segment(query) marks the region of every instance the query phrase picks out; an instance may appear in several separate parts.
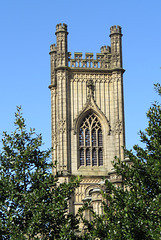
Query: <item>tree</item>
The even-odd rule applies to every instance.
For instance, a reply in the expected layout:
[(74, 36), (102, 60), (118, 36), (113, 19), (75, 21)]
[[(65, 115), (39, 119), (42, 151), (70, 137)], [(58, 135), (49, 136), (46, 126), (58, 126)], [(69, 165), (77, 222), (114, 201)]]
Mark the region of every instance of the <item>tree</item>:
[(3, 146), (2, 151), (0, 154), (0, 239), (51, 239), (76, 239), (75, 233), (78, 228), (78, 220), (73, 215), (68, 213), (68, 201), (75, 188), (79, 183), (79, 179), (74, 179), (69, 183), (58, 184), (58, 173), (55, 177), (51, 171), (54, 166), (50, 161), (51, 150), (41, 151), (42, 141), (42, 135), (36, 135), (34, 128), (27, 132), (27, 131), (24, 119), (21, 112), (21, 108), (18, 107), (15, 116), (15, 122), (16, 130), (10, 134), (4, 132), (2, 142)]
[[(133, 240), (154, 239), (156, 240), (161, 239), (161, 106), (159, 103), (155, 102), (150, 108), (147, 114), (148, 122), (148, 126), (145, 130), (145, 132), (140, 131), (141, 142), (145, 144), (143, 149), (137, 145), (133, 146), (134, 152), (125, 150), (126, 157), (130, 160), (131, 164), (128, 164), (127, 161), (121, 161), (118, 159), (113, 164), (117, 175), (123, 178), (123, 187), (117, 187), (107, 180), (105, 184), (108, 191), (102, 193), (105, 199), (103, 206), (104, 213), (102, 216), (98, 216), (93, 212), (93, 221), (91, 222), (84, 220), (88, 233), (89, 239), (93, 239), (97, 237), (100, 239), (110, 239)], [(159, 94), (161, 94), (161, 88), (158, 83), (155, 87)]]

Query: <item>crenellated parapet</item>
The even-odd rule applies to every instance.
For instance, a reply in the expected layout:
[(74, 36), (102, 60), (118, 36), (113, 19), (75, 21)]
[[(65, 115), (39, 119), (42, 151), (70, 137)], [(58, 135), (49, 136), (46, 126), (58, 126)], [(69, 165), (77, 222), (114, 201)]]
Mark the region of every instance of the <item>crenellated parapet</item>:
[(55, 45), (56, 44), (51, 45), (50, 49), (51, 61), (54, 61), (54, 68), (51, 69), (51, 73), (57, 69), (57, 68), (64, 67), (62, 68), (67, 67), (72, 69), (74, 68), (79, 69), (83, 69), (100, 70), (100, 69), (113, 71), (115, 69), (122, 69), (122, 36), (121, 27), (119, 26), (112, 26), (110, 29), (111, 46), (102, 46), (100, 50), (101, 50), (100, 53), (96, 53), (96, 54), (95, 58), (93, 53), (85, 53), (85, 57), (83, 57), (83, 53), (79, 52), (75, 52), (73, 58), (71, 52), (68, 52), (67, 45), (67, 36), (68, 34), (67, 29), (67, 25), (63, 23), (62, 25), (61, 23), (56, 25), (56, 32), (57, 44)]
[(74, 58), (72, 58), (72, 55), (69, 51), (68, 56), (68, 67), (73, 68), (81, 68), (102, 69), (100, 68), (110, 69), (110, 65), (111, 57), (110, 51), (106, 48), (106, 51), (102, 52), (103, 53), (98, 53), (96, 54), (96, 58), (94, 58), (94, 54), (92, 53), (85, 53), (85, 58), (83, 58), (83, 53), (74, 53)]
[(50, 54), (57, 51), (57, 48), (55, 44), (52, 44), (50, 47)]
[(56, 33), (59, 32), (67, 32), (67, 24), (63, 23), (63, 24), (60, 23), (56, 25)]
[(113, 34), (120, 34), (122, 37), (122, 34), (121, 27), (117, 25), (118, 26), (115, 25), (113, 26), (111, 26), (110, 31), (110, 36)]
[(101, 53), (102, 53), (106, 54), (104, 53), (109, 54), (111, 53), (111, 47), (109, 46), (102, 46), (101, 49)]

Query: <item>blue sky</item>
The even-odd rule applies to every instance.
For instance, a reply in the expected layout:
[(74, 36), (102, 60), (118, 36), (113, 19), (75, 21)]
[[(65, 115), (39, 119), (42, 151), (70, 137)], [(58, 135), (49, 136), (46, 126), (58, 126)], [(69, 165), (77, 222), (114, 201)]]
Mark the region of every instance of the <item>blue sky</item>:
[(125, 126), (126, 128), (126, 147), (131, 149), (134, 144), (139, 143), (138, 131), (146, 127), (147, 121), (145, 114), (149, 107), (153, 101), (159, 99), (153, 89), (153, 83), (160, 82), (161, 76), (161, 5), (161, 0), (150, 1), (146, 0), (135, 1), (125, 0), (102, 0), (98, 1), (94, 0), (83, 0), (79, 1), (69, 0), (6, 0), (0, 2), (0, 80), (1, 84), (0, 91), (0, 133), (5, 130), (9, 132), (13, 130), (14, 113), (17, 105), (22, 105), (23, 113), (28, 127), (35, 127), (38, 133), (42, 133), (45, 149), (51, 146), (50, 100), (50, 90), (47, 88), (50, 83), (50, 60), (49, 53), (50, 45), (56, 42), (55, 33), (55, 28), (57, 23), (67, 23), (69, 32), (68, 39), (68, 51), (73, 52), (91, 52), (95, 53), (100, 51), (101, 45), (110, 45), (109, 30), (112, 25), (121, 25), (123, 34), (123, 66), (126, 71), (124, 75)]

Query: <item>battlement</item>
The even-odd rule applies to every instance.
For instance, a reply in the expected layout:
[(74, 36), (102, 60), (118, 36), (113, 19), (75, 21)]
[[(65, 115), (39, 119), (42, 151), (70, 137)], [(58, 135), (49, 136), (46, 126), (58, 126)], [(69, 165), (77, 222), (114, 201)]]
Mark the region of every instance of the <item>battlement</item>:
[(111, 47), (109, 46), (102, 46), (101, 49), (101, 53), (105, 53), (110, 54), (111, 52)]
[(94, 58), (94, 54), (92, 53), (85, 53), (85, 58), (83, 58), (83, 54), (82, 52), (78, 52), (74, 53), (74, 58), (72, 58), (72, 55), (70, 51), (68, 54), (68, 66), (71, 68), (104, 68), (109, 69), (110, 67), (111, 58), (111, 54), (108, 54), (108, 52), (109, 48), (106, 48), (106, 54), (102, 53), (97, 53), (96, 56), (95, 60)]
[[(55, 60), (55, 63), (56, 67), (64, 66), (72, 68), (79, 68), (104, 69), (108, 70), (106, 69), (122, 68), (122, 46), (121, 41), (122, 31), (120, 26), (115, 25), (110, 28), (111, 46), (107, 46), (105, 45), (101, 47), (101, 49), (100, 53), (96, 53), (96, 57), (95, 58), (93, 53), (85, 53), (85, 54), (84, 58), (82, 52), (76, 52), (74, 53), (74, 57), (72, 57), (72, 55), (68, 50), (68, 43), (67, 34), (68, 36), (67, 28), (67, 24), (63, 23), (64, 24), (60, 23), (56, 25), (56, 31), (57, 43), (56, 45), (54, 44), (50, 46), (50, 53)], [(115, 36), (117, 37), (112, 37)]]
[(55, 44), (52, 44), (50, 47), (50, 52), (56, 52), (57, 50), (57, 48)]
[(121, 27), (117, 25), (118, 26), (115, 25), (113, 26), (111, 26), (110, 31), (110, 36), (113, 34), (121, 34), (122, 36)]
[(64, 24), (60, 23), (56, 25), (56, 33), (61, 31), (66, 32), (67, 32), (67, 24), (63, 23)]

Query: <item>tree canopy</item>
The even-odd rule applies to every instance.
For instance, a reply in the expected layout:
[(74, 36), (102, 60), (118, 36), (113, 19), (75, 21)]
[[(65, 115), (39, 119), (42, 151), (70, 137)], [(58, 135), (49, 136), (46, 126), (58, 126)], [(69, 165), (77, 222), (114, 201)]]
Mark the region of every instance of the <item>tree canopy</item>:
[[(107, 192), (102, 192), (105, 199), (103, 206), (104, 213), (101, 217), (93, 213), (93, 222), (84, 221), (88, 231), (89, 239), (94, 239), (94, 237), (98, 237), (100, 239), (119, 239), (126, 240), (161, 239), (161, 106), (158, 102), (154, 102), (147, 113), (148, 125), (144, 132), (140, 130), (140, 137), (141, 141), (144, 145), (144, 148), (137, 145), (134, 146), (132, 151), (125, 150), (125, 154), (128, 161), (121, 161), (118, 159), (113, 163), (114, 169), (117, 175), (123, 177), (123, 184), (121, 187), (117, 187), (108, 180), (105, 181)], [(161, 88), (158, 83), (155, 87), (159, 94), (161, 93)]]
[[(131, 151), (125, 150), (126, 159), (123, 162), (116, 158), (113, 164), (114, 170), (117, 175), (122, 177), (122, 186), (117, 186), (105, 178), (105, 185), (102, 194), (104, 198), (102, 215), (96, 215), (86, 204), (79, 212), (80, 215), (74, 216), (68, 212), (68, 201), (75, 188), (79, 186), (80, 179), (74, 178), (68, 183), (59, 183), (59, 172), (55, 176), (51, 171), (54, 166), (51, 162), (50, 158), (51, 150), (41, 151), (42, 136), (36, 134), (33, 128), (28, 133), (20, 108), (18, 108), (15, 117), (15, 131), (10, 134), (4, 131), (2, 140), (3, 146), (0, 155), (0, 239), (22, 240), (29, 239), (91, 239), (110, 240), (114, 239), (129, 240), (156, 240), (161, 239), (161, 103), (154, 102), (147, 113), (148, 125), (144, 132), (140, 130), (140, 138), (144, 148), (136, 144)], [(89, 222), (82, 214), (87, 207), (93, 216), (93, 220)], [(84, 227), (82, 235), (78, 235), (80, 220), (84, 222)], [(154, 87), (161, 96), (161, 88), (159, 84)]]
[(75, 178), (69, 183), (64, 183), (58, 184), (58, 174), (53, 176), (52, 171), (53, 165), (50, 159), (51, 150), (41, 151), (42, 141), (42, 136), (36, 134), (34, 129), (30, 129), (29, 133), (27, 131), (24, 119), (21, 112), (21, 108), (18, 107), (15, 116), (15, 131), (10, 134), (3, 132), (3, 137), (2, 141), (3, 145), (0, 155), (0, 239), (75, 239), (75, 233), (78, 228), (78, 221), (72, 214), (68, 213), (68, 201), (75, 188), (79, 185), (79, 180)]

